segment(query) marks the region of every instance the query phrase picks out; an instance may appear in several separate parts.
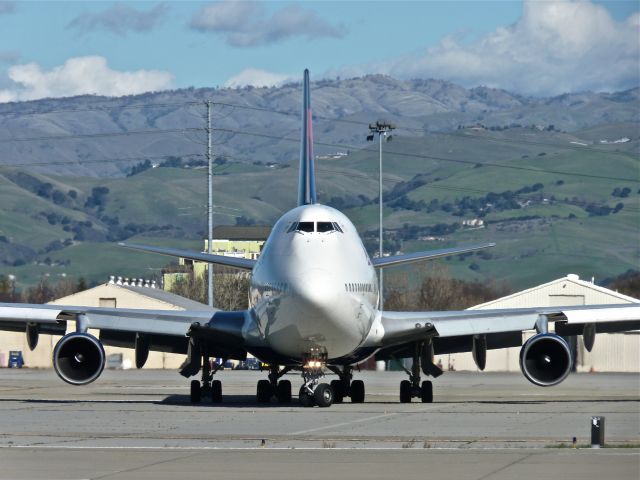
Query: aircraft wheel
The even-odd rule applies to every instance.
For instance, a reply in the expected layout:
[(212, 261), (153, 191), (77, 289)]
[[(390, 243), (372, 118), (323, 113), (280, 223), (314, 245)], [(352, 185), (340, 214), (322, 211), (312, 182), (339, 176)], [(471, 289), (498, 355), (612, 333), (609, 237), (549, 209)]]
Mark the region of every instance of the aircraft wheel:
[(329, 407), (333, 403), (334, 393), (330, 385), (325, 383), (317, 385), (313, 396), (316, 403), (319, 407)]
[(279, 403), (291, 403), (291, 382), (288, 380), (280, 380), (277, 385), (276, 396)]
[(432, 403), (433, 401), (433, 386), (431, 381), (423, 381), (421, 387), (421, 397), (422, 403)]
[(314, 398), (313, 396), (308, 393), (304, 387), (301, 387), (299, 394), (299, 401), (302, 406), (306, 408), (309, 407), (313, 407), (315, 403)]
[(350, 395), (351, 393), (351, 403), (363, 403), (365, 399), (365, 386), (363, 380), (355, 380), (351, 382)]
[(267, 403), (270, 401), (272, 394), (272, 388), (270, 382), (267, 380), (259, 380), (257, 384), (257, 403)]
[(199, 381), (197, 380), (192, 380), (190, 384), (190, 399), (191, 403), (199, 403), (201, 400), (201, 385)]
[(342, 403), (345, 395), (345, 386), (343, 381), (339, 380), (332, 380), (330, 384), (332, 389), (334, 393), (333, 403)]
[(211, 384), (211, 399), (212, 403), (221, 403), (222, 401), (222, 388), (221, 381), (219, 380), (214, 380)]
[(411, 382), (407, 380), (403, 380), (400, 384), (400, 402), (403, 403), (411, 403), (412, 395), (412, 387)]

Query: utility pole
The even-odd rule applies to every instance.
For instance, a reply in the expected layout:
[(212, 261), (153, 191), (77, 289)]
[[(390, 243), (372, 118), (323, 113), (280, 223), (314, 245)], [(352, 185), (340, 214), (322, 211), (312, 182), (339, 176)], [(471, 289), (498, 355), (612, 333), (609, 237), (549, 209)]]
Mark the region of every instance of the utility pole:
[[(207, 205), (208, 219), (208, 230), (207, 253), (212, 254), (213, 219), (213, 214), (212, 210), (213, 206), (212, 200), (213, 190), (213, 175), (212, 168), (213, 164), (212, 159), (212, 140), (211, 117), (211, 108), (212, 104), (211, 100), (206, 101), (207, 111), (207, 150), (208, 172), (208, 201)], [(214, 300), (213, 281), (213, 264), (209, 263), (207, 266), (208, 296), (208, 305), (213, 307)]]
[[(369, 126), (370, 133), (367, 137), (367, 141), (373, 141), (375, 135), (377, 132), (379, 139), (379, 258), (383, 258), (383, 197), (382, 174), (382, 141), (383, 135), (389, 142), (392, 138), (391, 131), (396, 128), (394, 124), (380, 120), (375, 123), (370, 123)], [(378, 308), (382, 311), (384, 302), (383, 293), (383, 269), (379, 268), (379, 303)]]

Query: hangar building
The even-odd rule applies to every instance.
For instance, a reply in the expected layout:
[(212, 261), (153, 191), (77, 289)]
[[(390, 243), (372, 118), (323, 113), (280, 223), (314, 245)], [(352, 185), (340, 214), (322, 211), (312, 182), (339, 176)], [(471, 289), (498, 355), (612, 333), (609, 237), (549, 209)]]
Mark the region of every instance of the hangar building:
[[(475, 309), (523, 308), (537, 306), (571, 306), (603, 304), (640, 303), (640, 300), (619, 293), (580, 279), (577, 275), (570, 274), (565, 277), (479, 305), (469, 308)], [(626, 372), (640, 372), (640, 331), (614, 334), (598, 334), (592, 352), (586, 352), (581, 336), (576, 336), (576, 368), (578, 372), (603, 372), (607, 371)], [(520, 371), (519, 362), (520, 347), (488, 351), (485, 371)], [(478, 370), (470, 353), (436, 356), (436, 362), (441, 361), (443, 369), (468, 370)], [(525, 333), (525, 340), (534, 334)]]
[[(151, 286), (131, 285), (117, 285), (113, 278), (108, 283), (49, 302), (49, 304), (117, 308), (172, 310), (210, 310), (209, 306), (182, 297)], [(0, 334), (0, 360), (5, 367), (9, 350), (22, 350), (26, 367), (52, 367), (52, 353), (59, 336), (41, 335), (38, 345), (34, 351), (29, 351), (25, 333), (4, 332)], [(177, 369), (185, 359), (184, 355), (160, 352), (150, 352), (145, 368), (164, 368)], [(107, 356), (114, 353), (122, 353), (124, 365), (135, 365), (135, 353), (133, 349), (105, 346), (105, 352)], [(89, 330), (92, 334), (97, 336), (98, 332)], [(71, 332), (73, 328), (73, 322), (70, 327)]]

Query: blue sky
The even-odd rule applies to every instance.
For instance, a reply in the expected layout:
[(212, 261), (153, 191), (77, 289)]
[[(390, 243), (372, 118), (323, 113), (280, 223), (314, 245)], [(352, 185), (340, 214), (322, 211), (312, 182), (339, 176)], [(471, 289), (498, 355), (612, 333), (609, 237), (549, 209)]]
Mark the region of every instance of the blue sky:
[(431, 77), (454, 81), (465, 86), (487, 85), (534, 95), (558, 94), (565, 91), (622, 89), (638, 85), (640, 72), (640, 15), (637, 1), (476, 1), (350, 2), (318, 1), (296, 2), (0, 2), (0, 101), (91, 93), (116, 95), (168, 88), (273, 84), (299, 77), (303, 68), (310, 68), (314, 78), (384, 73), (400, 78)]

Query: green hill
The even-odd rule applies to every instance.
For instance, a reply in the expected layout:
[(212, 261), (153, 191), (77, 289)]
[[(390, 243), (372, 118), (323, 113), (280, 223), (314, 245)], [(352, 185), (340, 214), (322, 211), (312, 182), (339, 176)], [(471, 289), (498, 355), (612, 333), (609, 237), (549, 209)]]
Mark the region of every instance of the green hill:
[[(464, 258), (444, 261), (459, 278), (505, 280), (518, 289), (570, 273), (602, 280), (638, 266), (640, 255), (640, 163), (637, 154), (639, 140), (630, 124), (609, 125), (570, 134), (526, 128), (513, 128), (498, 131), (464, 129), (450, 135), (436, 134), (419, 137), (397, 137), (384, 144), (385, 229), (390, 248), (406, 252), (474, 242), (495, 241), (499, 245), (491, 251)], [(56, 177), (3, 168), (0, 173), (0, 274), (14, 273), (21, 285), (34, 284), (42, 274), (82, 276), (91, 281), (104, 281), (108, 275), (150, 276), (170, 260), (165, 257), (128, 252), (113, 246), (117, 240), (131, 239), (141, 243), (199, 249), (206, 229), (206, 170), (189, 168), (154, 168), (125, 178)], [(219, 225), (247, 221), (270, 224), (296, 203), (297, 167), (229, 163), (218, 167), (214, 180), (214, 223)], [(376, 144), (338, 159), (317, 160), (319, 201), (339, 207), (352, 219), (373, 251), (377, 240), (378, 154)], [(462, 220), (483, 219), (483, 227), (462, 227)], [(615, 144), (599, 144), (600, 139), (614, 140), (627, 136), (631, 141)]]

